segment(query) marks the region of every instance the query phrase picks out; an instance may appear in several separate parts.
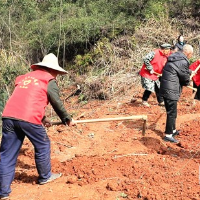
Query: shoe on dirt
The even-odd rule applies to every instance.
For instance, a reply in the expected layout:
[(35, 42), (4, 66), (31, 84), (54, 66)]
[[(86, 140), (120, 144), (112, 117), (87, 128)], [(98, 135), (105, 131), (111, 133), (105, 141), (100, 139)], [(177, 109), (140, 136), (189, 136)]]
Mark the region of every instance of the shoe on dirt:
[(142, 105), (147, 106), (145, 107), (150, 107), (150, 104), (146, 101), (142, 101)]
[(58, 173), (58, 174), (53, 173), (50, 177), (51, 178), (46, 179), (48, 180), (43, 181), (39, 181), (39, 184), (42, 185), (50, 182), (55, 180), (56, 179), (61, 177), (62, 175), (62, 173)]
[(176, 132), (172, 134), (173, 137), (177, 135), (179, 135), (179, 131), (176, 130)]
[(164, 141), (174, 143), (178, 143), (180, 142), (173, 137), (166, 137), (166, 135), (163, 139)]
[(166, 105), (163, 103), (165, 102), (161, 102), (157, 105), (162, 106)]
[(0, 200), (7, 199), (9, 199), (9, 195), (3, 196), (0, 195)]

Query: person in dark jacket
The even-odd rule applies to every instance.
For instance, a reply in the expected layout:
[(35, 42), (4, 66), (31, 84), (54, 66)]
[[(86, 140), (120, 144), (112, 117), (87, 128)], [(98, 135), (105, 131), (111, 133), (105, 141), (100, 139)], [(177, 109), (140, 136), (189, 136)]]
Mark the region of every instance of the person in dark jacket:
[(183, 35), (179, 35), (177, 41), (177, 43), (175, 45), (177, 51), (182, 51), (183, 50), (183, 46), (187, 43), (185, 43)]
[(186, 86), (189, 84), (191, 71), (189, 69), (189, 63), (188, 59), (192, 57), (193, 52), (193, 48), (191, 45), (187, 44), (183, 46), (183, 52), (179, 51), (174, 53), (169, 56), (166, 64), (163, 69), (162, 80), (161, 78), (160, 94), (164, 99), (165, 107), (167, 115), (165, 133), (166, 134), (164, 138), (163, 139), (170, 142), (174, 143), (178, 143), (180, 142), (173, 137), (179, 134), (179, 133), (176, 129), (177, 107), (177, 103), (179, 99), (181, 94), (182, 86)]
[(67, 73), (64, 69), (59, 66), (57, 57), (54, 54), (50, 53), (43, 58), (42, 62), (32, 65), (31, 67), (33, 71), (17, 77), (15, 83), (15, 88), (11, 96), (7, 102), (2, 114), (2, 137), (0, 149), (0, 199), (4, 199), (8, 198), (11, 191), (10, 187), (14, 177), (17, 158), (25, 137), (27, 137), (34, 146), (36, 167), (39, 175), (38, 181), (41, 185), (54, 180), (60, 177), (61, 173), (51, 173), (50, 150), (50, 141), (45, 129), (44, 126), (48, 126), (52, 124), (45, 116), (45, 107), (48, 105), (49, 101), (53, 108), (64, 124), (68, 124), (70, 126), (75, 124), (73, 120), (66, 110), (59, 96), (59, 90), (56, 81), (57, 75)]

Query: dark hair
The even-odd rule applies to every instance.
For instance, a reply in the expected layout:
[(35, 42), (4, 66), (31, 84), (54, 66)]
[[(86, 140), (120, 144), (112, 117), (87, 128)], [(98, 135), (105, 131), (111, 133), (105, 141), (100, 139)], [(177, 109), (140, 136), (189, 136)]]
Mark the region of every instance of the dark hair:
[(180, 37), (183, 37), (183, 35), (179, 35), (177, 39), (179, 41), (180, 41)]

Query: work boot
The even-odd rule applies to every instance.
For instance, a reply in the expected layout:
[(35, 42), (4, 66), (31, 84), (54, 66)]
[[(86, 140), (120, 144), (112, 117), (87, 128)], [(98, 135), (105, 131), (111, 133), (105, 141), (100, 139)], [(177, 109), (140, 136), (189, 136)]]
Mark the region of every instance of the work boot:
[(150, 104), (146, 101), (142, 101), (142, 105), (144, 105), (146, 107), (150, 107)]
[(51, 178), (46, 179), (48, 180), (43, 181), (39, 181), (39, 184), (42, 185), (50, 182), (62, 176), (62, 173), (58, 173), (58, 174), (53, 173), (50, 177)]

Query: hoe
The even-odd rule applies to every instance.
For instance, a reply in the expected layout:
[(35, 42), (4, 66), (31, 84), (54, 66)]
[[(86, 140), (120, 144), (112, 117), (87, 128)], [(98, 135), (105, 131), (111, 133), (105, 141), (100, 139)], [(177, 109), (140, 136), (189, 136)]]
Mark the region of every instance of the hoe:
[[(102, 122), (115, 121), (119, 121), (130, 120), (143, 119), (144, 121), (142, 130), (142, 134), (144, 137), (146, 129), (147, 115), (136, 115), (134, 116), (120, 117), (114, 118), (110, 118), (94, 119), (78, 120), (73, 121), (77, 124), (83, 123), (87, 123)], [(62, 122), (51, 122), (52, 125), (58, 125), (63, 124)]]

